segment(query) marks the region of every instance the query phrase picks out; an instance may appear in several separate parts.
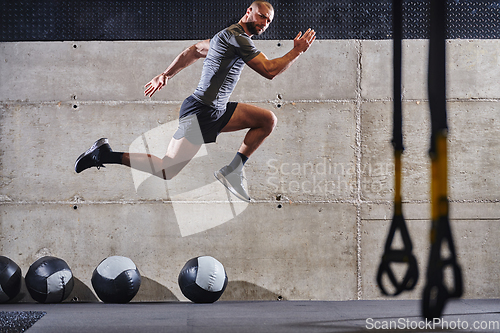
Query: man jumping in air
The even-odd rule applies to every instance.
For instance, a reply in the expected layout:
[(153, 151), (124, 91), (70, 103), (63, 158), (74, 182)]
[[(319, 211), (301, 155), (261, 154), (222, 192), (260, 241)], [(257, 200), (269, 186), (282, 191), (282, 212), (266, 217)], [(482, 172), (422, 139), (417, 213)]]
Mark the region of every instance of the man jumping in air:
[(200, 81), (194, 93), (183, 101), (179, 116), (179, 126), (170, 142), (165, 156), (161, 158), (148, 154), (115, 152), (111, 150), (107, 139), (103, 138), (95, 142), (93, 146), (79, 157), (74, 165), (77, 173), (94, 166), (99, 168), (105, 164), (120, 164), (149, 173), (169, 181), (178, 174), (196, 154), (203, 143), (213, 143), (221, 132), (228, 132), (249, 129), (234, 159), (227, 165), (215, 172), (215, 177), (229, 190), (241, 200), (251, 201), (242, 183), (242, 168), (252, 154), (272, 132), (278, 120), (272, 111), (248, 104), (228, 102), (245, 64), (267, 79), (272, 79), (286, 70), (303, 53), (307, 51), (316, 38), (314, 30), (308, 29), (303, 35), (300, 31), (295, 38), (293, 49), (281, 58), (269, 59), (254, 46), (251, 36), (263, 34), (274, 18), (274, 10), (271, 4), (265, 1), (254, 1), (239, 22), (219, 32), (210, 40), (204, 40), (188, 48), (178, 55), (163, 73), (158, 75), (145, 85), (145, 96), (150, 97), (163, 88), (172, 77), (201, 58), (205, 58)]

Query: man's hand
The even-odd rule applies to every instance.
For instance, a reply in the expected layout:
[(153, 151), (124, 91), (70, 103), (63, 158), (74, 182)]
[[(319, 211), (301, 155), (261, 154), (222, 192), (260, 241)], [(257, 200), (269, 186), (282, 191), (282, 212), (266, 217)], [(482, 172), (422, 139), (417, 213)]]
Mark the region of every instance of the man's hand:
[(295, 48), (302, 53), (308, 50), (311, 45), (314, 41), (316, 37), (315, 35), (315, 31), (309, 28), (302, 36), (302, 32), (297, 33), (299, 34), (294, 38), (294, 48)]
[(163, 88), (167, 83), (168, 78), (167, 77), (164, 73), (162, 73), (153, 78), (153, 79), (144, 86), (145, 90), (144, 94), (148, 97), (152, 97), (155, 93)]

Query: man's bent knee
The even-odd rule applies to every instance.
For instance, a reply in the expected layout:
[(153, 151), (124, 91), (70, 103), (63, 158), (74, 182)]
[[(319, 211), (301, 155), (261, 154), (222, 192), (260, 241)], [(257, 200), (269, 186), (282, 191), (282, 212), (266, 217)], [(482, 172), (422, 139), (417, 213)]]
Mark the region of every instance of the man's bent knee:
[(163, 169), (155, 173), (155, 175), (165, 180), (170, 180), (172, 179), (179, 174), (180, 170), (172, 170), (172, 168), (165, 168), (167, 169)]
[(269, 115), (265, 126), (266, 131), (267, 129), (268, 135), (271, 134), (275, 127), (276, 127), (278, 119), (277, 118), (275, 114), (271, 111), (269, 111)]
[(158, 176), (164, 179), (165, 180), (170, 180), (172, 179), (179, 174), (182, 169), (188, 164), (190, 160), (183, 161), (179, 163), (175, 164), (172, 164), (172, 159), (166, 156), (163, 160), (163, 169), (157, 173), (155, 174)]
[(168, 172), (166, 169), (162, 169), (161, 172), (161, 174), (159, 174), (160, 177), (165, 180), (170, 180), (174, 178), (177, 174), (177, 173)]

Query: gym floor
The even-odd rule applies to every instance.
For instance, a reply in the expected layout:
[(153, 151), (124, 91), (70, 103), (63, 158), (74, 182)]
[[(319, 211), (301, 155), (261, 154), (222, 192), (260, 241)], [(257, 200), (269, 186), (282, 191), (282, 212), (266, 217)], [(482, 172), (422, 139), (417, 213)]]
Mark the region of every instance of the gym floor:
[(48, 332), (52, 333), (61, 332), (67, 333), (80, 332), (212, 332), (247, 332), (251, 333), (268, 332), (276, 333), (311, 332), (357, 332), (382, 330), (386, 332), (500, 332), (500, 300), (493, 299), (477, 300), (458, 299), (448, 301), (441, 320), (433, 322), (422, 319), (420, 315), (420, 300), (398, 300), (340, 301), (336, 302), (312, 301), (259, 301), (243, 302), (221, 301), (211, 304), (196, 304), (185, 302), (110, 304), (100, 303), (74, 303), (42, 304), (26, 303), (0, 304), (0, 313), (1, 333), (24, 332), (35, 333)]

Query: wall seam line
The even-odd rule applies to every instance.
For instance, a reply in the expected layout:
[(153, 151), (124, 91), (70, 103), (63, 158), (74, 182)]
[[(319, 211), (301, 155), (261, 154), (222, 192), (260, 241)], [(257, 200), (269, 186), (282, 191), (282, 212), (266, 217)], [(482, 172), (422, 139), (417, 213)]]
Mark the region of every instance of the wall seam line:
[(361, 162), (362, 158), (361, 153), (361, 106), (363, 101), (361, 95), (362, 62), (362, 44), (360, 40), (356, 40), (357, 58), (356, 89), (356, 105), (355, 109), (356, 127), (355, 143), (356, 187), (355, 195), (356, 217), (356, 274), (357, 298), (359, 300), (363, 299), (361, 266), (362, 262), (361, 249), (361, 176)]

